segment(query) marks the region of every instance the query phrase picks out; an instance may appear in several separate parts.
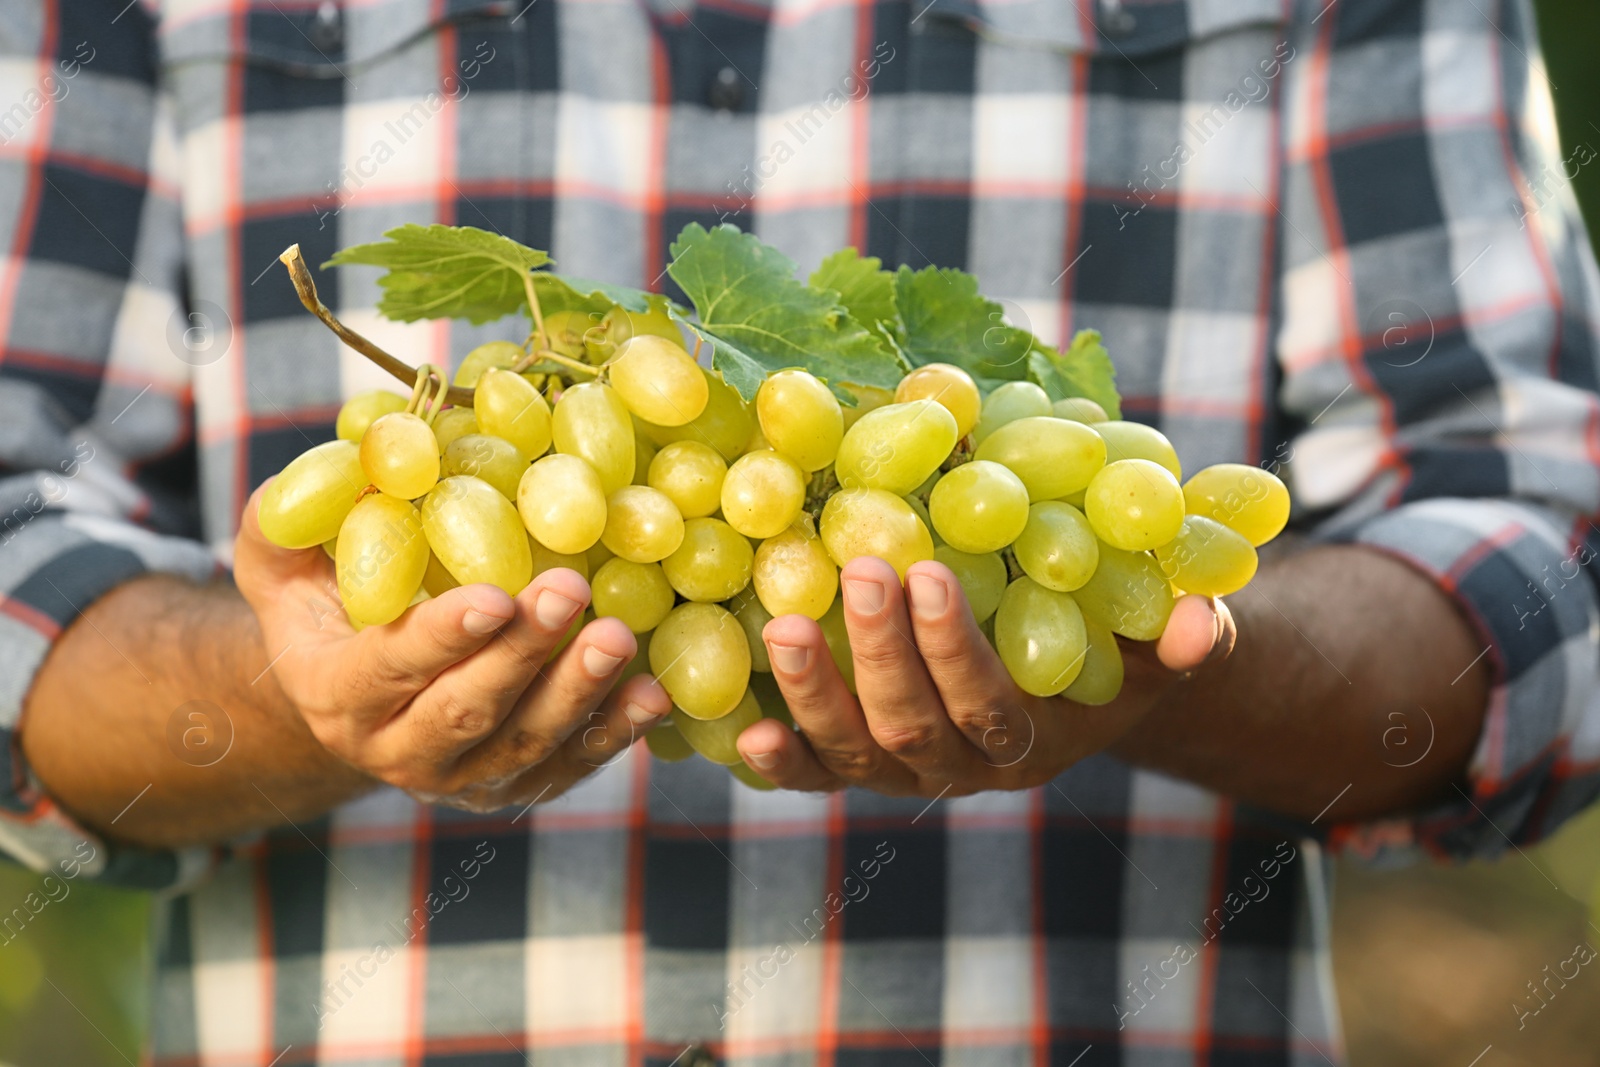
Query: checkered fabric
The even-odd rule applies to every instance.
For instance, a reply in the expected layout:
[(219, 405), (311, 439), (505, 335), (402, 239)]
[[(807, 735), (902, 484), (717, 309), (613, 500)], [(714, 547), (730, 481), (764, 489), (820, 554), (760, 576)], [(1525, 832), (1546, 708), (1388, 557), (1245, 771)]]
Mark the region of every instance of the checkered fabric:
[[(1333, 830), (1335, 843), (1467, 858), (1538, 838), (1592, 798), (1600, 782), (1594, 527), (1600, 496), (1594, 264), (1566, 184), (1594, 150), (1558, 144), (1527, 3), (1496, 0), (702, 0), (0, 0), (0, 740), (14, 741), (29, 682), (55, 636), (106, 589), (148, 570), (208, 576), (250, 489), (331, 430), (342, 396), (389, 382), (302, 312), (274, 256), (298, 241), (312, 262), (403, 222), (473, 223), (549, 250), (570, 273), (659, 288), (669, 239), (689, 220), (739, 222), (809, 266), (846, 243), (895, 263), (962, 266), (1047, 340), (1097, 326), (1117, 361), (1128, 413), (1167, 432), (1188, 467), (1242, 460), (1283, 472), (1295, 492), (1297, 529), (1374, 545), (1409, 561), (1460, 600), (1494, 670), (1489, 719), (1459, 801), (1405, 821)], [(559, 801), (490, 819), (431, 809), (387, 791), (236, 848), (166, 910), (151, 1061), (156, 1064), (454, 1065), (679, 1063), (1312, 1065), (1342, 1058), (1328, 962), (1324, 846), (1193, 786), (1095, 757), (1035, 791), (933, 802), (752, 793), (705, 763), (657, 764), (640, 748)], [(346, 322), (415, 362), (446, 363), (512, 327), (384, 323), (374, 315), (375, 271), (348, 267), (318, 280)], [(43, 795), (11, 744), (0, 744), (0, 842), (17, 859), (44, 868), (84, 836)], [(98, 844), (92, 873), (127, 884), (187, 887), (203, 863)]]

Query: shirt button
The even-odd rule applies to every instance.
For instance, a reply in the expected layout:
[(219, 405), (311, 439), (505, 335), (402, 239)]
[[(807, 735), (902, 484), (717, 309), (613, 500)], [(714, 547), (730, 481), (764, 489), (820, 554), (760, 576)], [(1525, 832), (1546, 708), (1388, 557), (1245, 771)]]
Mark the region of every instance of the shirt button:
[(707, 95), (708, 104), (714, 109), (720, 111), (738, 111), (744, 104), (746, 93), (743, 79), (733, 67), (725, 66), (716, 73)]
[(342, 16), (338, 6), (330, 0), (324, 0), (317, 9), (310, 28), (309, 38), (314, 47), (322, 51), (336, 50), (341, 47), (343, 40)]

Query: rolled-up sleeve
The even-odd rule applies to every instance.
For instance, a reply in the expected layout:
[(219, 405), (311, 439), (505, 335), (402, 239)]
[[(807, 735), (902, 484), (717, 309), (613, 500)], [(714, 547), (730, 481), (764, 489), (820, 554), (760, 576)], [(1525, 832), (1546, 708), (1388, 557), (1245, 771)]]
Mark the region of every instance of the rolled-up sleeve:
[[(1600, 537), (1590, 520), (1600, 506), (1600, 404), (1596, 404), (1597, 288), (1594, 259), (1571, 193), (1569, 175), (1596, 154), (1586, 141), (1559, 141), (1527, 4), (1403, 5), (1336, 8), (1299, 32), (1304, 61), (1288, 67), (1279, 199), (1282, 233), (1281, 320), (1277, 338), (1282, 404), (1294, 427), (1282, 457), (1299, 508), (1324, 539), (1360, 543), (1404, 560), (1452, 596), (1475, 633), (1492, 682), (1485, 724), (1465, 781), (1438, 807), (1406, 819), (1334, 829), (1332, 840), (1369, 856), (1397, 851), (1463, 858), (1490, 855), (1545, 835), (1600, 793), (1600, 616), (1596, 591)], [(1390, 764), (1425, 757), (1433, 726), (1425, 707), (1397, 723), (1405, 743), (1384, 748)], [(1395, 19), (1422, 10), (1420, 29)]]
[(196, 540), (191, 372), (209, 356), (181, 302), (182, 243), (174, 139), (157, 84), (151, 21), (143, 7), (75, 0), (73, 4), (0, 3), (0, 234), (9, 254), (0, 264), (0, 744), (0, 852), (21, 863), (151, 887), (180, 883), (195, 869), (197, 857), (120, 848), (78, 828), (41, 789), (20, 754), (29, 688), (56, 640), (100, 595), (137, 576), (160, 571), (204, 580), (218, 572), (213, 555)]

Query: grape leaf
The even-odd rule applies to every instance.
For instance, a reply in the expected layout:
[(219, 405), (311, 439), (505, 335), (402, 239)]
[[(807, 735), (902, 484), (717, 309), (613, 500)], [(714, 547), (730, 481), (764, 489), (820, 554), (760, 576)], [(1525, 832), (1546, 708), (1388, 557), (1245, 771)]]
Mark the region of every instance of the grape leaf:
[(906, 369), (896, 353), (852, 317), (833, 292), (810, 289), (795, 277), (796, 265), (779, 251), (725, 223), (710, 230), (691, 222), (673, 243), (668, 271), (693, 304), (699, 321), (689, 322), (681, 314), (674, 316), (713, 346), (713, 367), (747, 400), (752, 399), (764, 378), (774, 371), (798, 366), (824, 380), (846, 402), (854, 402), (839, 384), (844, 382), (892, 388)]
[(666, 296), (638, 289), (541, 271), (534, 274), (534, 288), (539, 300), (542, 314), (547, 315), (569, 310), (584, 311), (602, 315), (616, 305), (621, 305), (625, 310), (636, 313), (667, 309), (674, 306)]
[(1095, 401), (1114, 419), (1121, 419), (1120, 400), (1115, 384), (1115, 368), (1097, 330), (1087, 329), (1078, 331), (1065, 354), (1040, 343), (1028, 355), (1028, 378), (1043, 388), (1053, 401), (1069, 397), (1083, 397)]
[(892, 342), (899, 330), (899, 317), (896, 302), (894, 272), (880, 269), (882, 261), (876, 257), (861, 257), (854, 247), (847, 247), (827, 256), (808, 280), (808, 285), (814, 289), (834, 291), (854, 319), (863, 326)]
[(931, 267), (916, 272), (902, 265), (896, 275), (896, 300), (902, 324), (898, 345), (915, 367), (939, 361), (960, 367), (977, 378), (1019, 380), (1028, 373), (1028, 354), (1036, 341), (1028, 331), (1005, 323), (1002, 306), (980, 295), (975, 276), (959, 270)]
[(551, 262), (547, 254), (500, 235), (472, 227), (406, 224), (384, 233), (386, 240), (349, 247), (338, 252), (322, 266), (357, 264), (388, 268), (379, 283), (383, 291), (377, 310), (391, 320), (409, 322), (423, 319), (464, 318), (476, 324), (491, 321), (527, 308), (523, 274)]

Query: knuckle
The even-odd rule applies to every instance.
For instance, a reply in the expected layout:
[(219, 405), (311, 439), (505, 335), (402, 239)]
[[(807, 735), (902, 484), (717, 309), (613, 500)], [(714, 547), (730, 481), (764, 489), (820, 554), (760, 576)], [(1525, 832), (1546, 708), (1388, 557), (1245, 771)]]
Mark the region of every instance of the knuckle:
[(870, 671), (881, 672), (895, 670), (904, 666), (906, 659), (906, 650), (903, 642), (892, 636), (881, 634), (873, 634), (851, 642), (851, 652), (858, 667)]
[(447, 692), (440, 695), (435, 706), (435, 712), (440, 726), (451, 735), (463, 737), (479, 737), (493, 727), (495, 720), (492, 710), (470, 699), (464, 699), (461, 695)]
[(890, 723), (873, 723), (870, 727), (873, 737), (885, 751), (898, 756), (914, 756), (928, 752), (938, 744), (939, 732), (934, 724), (925, 722)]
[(827, 768), (840, 778), (848, 782), (860, 781), (870, 778), (878, 765), (878, 758), (871, 752), (855, 748), (830, 748), (816, 750), (817, 757)]

